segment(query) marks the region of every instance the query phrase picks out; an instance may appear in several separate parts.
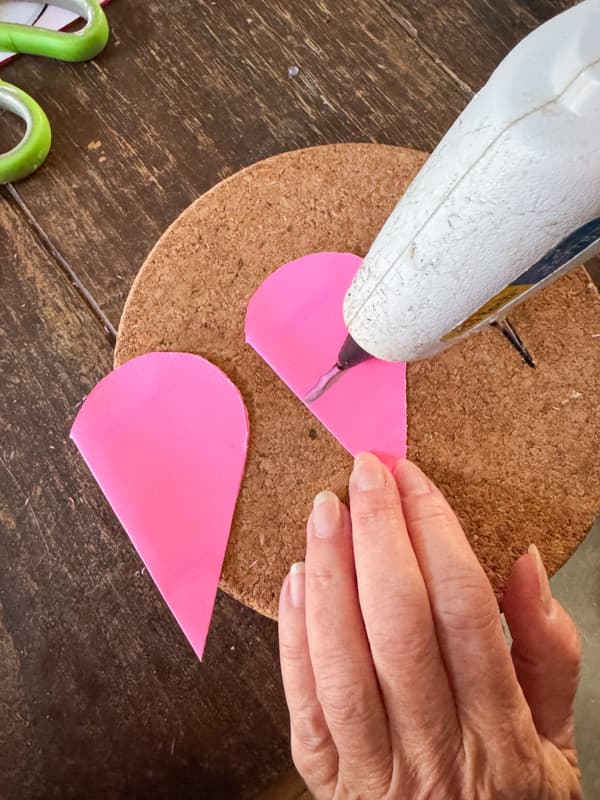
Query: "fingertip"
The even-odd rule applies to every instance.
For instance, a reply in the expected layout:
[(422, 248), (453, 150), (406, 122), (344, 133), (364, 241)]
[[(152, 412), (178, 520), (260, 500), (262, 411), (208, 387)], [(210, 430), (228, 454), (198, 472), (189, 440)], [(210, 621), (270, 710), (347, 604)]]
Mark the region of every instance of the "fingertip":
[(519, 557), (513, 566), (505, 589), (503, 601), (503, 608), (510, 625), (510, 618), (525, 615), (537, 614), (542, 613), (548, 615), (552, 613), (554, 604), (548, 579), (540, 554), (535, 544), (531, 544), (527, 552)]
[(517, 559), (513, 565), (505, 589), (503, 603), (504, 609), (513, 605), (518, 601), (535, 601), (537, 598), (537, 581), (538, 581), (534, 554), (528, 551)]
[(292, 607), (296, 609), (302, 609), (305, 604), (305, 566), (304, 562), (297, 562), (291, 565), (289, 576), (289, 595)]
[(415, 466), (406, 458), (399, 458), (395, 463), (391, 470), (394, 477), (396, 478), (404, 472), (405, 467), (410, 469), (411, 466)]
[(406, 458), (402, 458), (397, 460), (391, 470), (392, 474), (397, 482), (399, 475), (401, 475), (405, 464), (409, 463)]
[(279, 596), (278, 613), (278, 619), (281, 620), (286, 608), (290, 603), (290, 591), (289, 587), (290, 581), (290, 572), (288, 571), (282, 583)]
[(305, 566), (304, 562), (296, 562), (291, 565), (290, 569), (285, 577), (281, 587), (279, 599), (279, 620), (291, 609), (303, 609), (305, 602)]
[(375, 454), (370, 452), (361, 452), (356, 455), (349, 483), (349, 487), (351, 491), (366, 492), (385, 488), (389, 481), (389, 470)]
[[(541, 560), (536, 550), (530, 547), (527, 553), (520, 556), (514, 564), (506, 586), (503, 602), (503, 610), (515, 644), (530, 648), (538, 647), (543, 652), (550, 638), (571, 651), (580, 649), (578, 631), (570, 615), (551, 594), (547, 575), (541, 576), (539, 572)], [(543, 585), (544, 577), (547, 584), (548, 596)]]
[(307, 547), (315, 539), (326, 539), (334, 541), (341, 535), (349, 533), (350, 527), (348, 509), (334, 492), (326, 490), (318, 493), (313, 500), (313, 506), (307, 524)]
[(427, 494), (431, 492), (432, 485), (428, 478), (418, 466), (412, 462), (406, 459), (401, 459), (394, 465), (393, 474), (400, 494), (402, 498), (417, 495)]
[(504, 613), (513, 639), (512, 654), (517, 677), (531, 710), (538, 732), (562, 747), (572, 746), (572, 705), (577, 687), (581, 654), (581, 646), (576, 626), (567, 612), (551, 595), (545, 596), (544, 578), (547, 584), (547, 575), (539, 573), (541, 561), (537, 548), (531, 548), (514, 563), (504, 594)]

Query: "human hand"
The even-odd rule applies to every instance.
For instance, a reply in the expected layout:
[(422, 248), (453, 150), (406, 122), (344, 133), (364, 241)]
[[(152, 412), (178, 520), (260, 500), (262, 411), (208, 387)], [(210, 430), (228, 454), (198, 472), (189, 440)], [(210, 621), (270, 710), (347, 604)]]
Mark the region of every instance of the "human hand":
[(356, 798), (367, 800), (580, 800), (581, 791), (574, 739), (572, 707), (579, 674), (580, 644), (574, 623), (550, 593), (547, 576), (535, 547), (516, 561), (505, 592), (504, 611), (514, 641), (511, 652), (505, 640), (495, 595), (457, 520), (441, 492), (411, 462), (399, 461), (392, 475), (372, 454), (358, 456), (350, 481), (350, 512), (331, 492), (318, 495), (307, 525), (306, 563), (294, 565), (281, 591), (279, 618), (281, 667), (291, 722), (292, 753), (296, 766), (317, 800)]

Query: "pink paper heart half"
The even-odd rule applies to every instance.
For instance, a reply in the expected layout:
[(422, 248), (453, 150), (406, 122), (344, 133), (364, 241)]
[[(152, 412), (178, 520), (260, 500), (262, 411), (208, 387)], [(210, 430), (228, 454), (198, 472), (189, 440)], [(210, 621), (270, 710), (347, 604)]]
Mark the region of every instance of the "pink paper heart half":
[[(321, 375), (332, 367), (347, 333), (342, 310), (344, 297), (361, 262), (355, 254), (325, 252), (308, 255), (285, 264), (269, 276), (251, 298), (246, 315), (246, 340), (303, 402)], [(353, 456), (365, 450), (375, 453), (389, 466), (406, 455), (407, 429), (406, 388), (406, 364), (371, 360), (349, 370), (317, 400), (307, 407)]]
[(217, 367), (199, 356), (182, 353), (150, 353), (127, 362), (104, 378), (86, 399), (72, 427), (71, 436), (96, 479), (198, 657), (202, 657), (246, 458), (249, 420), (239, 390)]

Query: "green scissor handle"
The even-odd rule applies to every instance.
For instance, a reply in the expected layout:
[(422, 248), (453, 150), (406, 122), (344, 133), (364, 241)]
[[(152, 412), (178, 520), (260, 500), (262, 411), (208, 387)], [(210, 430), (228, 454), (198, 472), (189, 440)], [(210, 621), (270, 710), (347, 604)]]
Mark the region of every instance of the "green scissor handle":
[[(108, 39), (109, 29), (105, 14), (98, 0), (52, 0), (52, 5), (72, 12), (87, 21), (82, 29), (73, 33), (58, 32), (14, 23), (0, 23), (0, 50), (46, 56), (61, 60), (77, 62), (91, 59), (104, 49)], [(7, 153), (0, 155), (0, 184), (18, 181), (32, 174), (45, 160), (51, 146), (51, 131), (48, 119), (39, 104), (20, 89), (0, 80), (0, 109), (11, 111), (26, 122), (26, 131), (20, 143)]]
[(109, 32), (107, 20), (99, 0), (52, 0), (52, 5), (70, 11), (86, 20), (86, 24), (81, 30), (71, 33), (53, 31), (42, 28), (12, 23), (0, 23), (0, 49), (25, 54), (40, 55), (66, 61), (78, 62), (92, 59), (103, 50), (108, 40)]
[(30, 175), (43, 163), (47, 156), (51, 145), (51, 128), (47, 117), (43, 110), (37, 102), (22, 90), (10, 84), (0, 80), (0, 108), (5, 108), (23, 119), (26, 124), (26, 131), (21, 141), (11, 150), (0, 156), (0, 184), (18, 181)]

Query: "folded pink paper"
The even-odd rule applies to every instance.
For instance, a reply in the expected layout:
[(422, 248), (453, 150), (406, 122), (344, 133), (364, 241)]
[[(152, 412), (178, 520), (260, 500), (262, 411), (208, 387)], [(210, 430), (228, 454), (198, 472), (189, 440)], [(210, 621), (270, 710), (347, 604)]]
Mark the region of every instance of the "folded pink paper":
[(247, 413), (239, 391), (219, 369), (205, 359), (185, 353), (151, 353), (129, 361), (103, 379), (86, 399), (72, 427), (71, 435), (198, 657), (202, 658), (220, 574), (245, 463), (248, 437)]
[[(332, 367), (347, 334), (342, 311), (344, 297), (361, 260), (358, 256), (347, 253), (325, 253), (309, 255), (283, 265), (266, 279), (249, 301), (246, 318), (246, 340), (262, 357), (303, 402), (321, 375)], [(405, 364), (385, 362), (373, 359), (349, 370), (318, 399), (308, 406), (313, 413), (353, 456), (362, 451), (374, 452), (389, 466), (406, 455), (407, 424)]]

